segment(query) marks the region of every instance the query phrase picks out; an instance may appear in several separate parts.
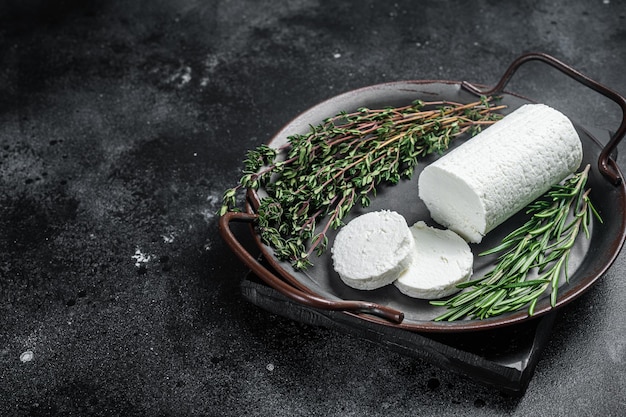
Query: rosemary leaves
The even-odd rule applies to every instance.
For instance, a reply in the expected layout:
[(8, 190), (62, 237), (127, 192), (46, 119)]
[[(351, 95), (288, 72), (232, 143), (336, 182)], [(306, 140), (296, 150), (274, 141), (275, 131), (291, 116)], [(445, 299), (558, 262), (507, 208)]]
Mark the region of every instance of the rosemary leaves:
[(447, 307), (447, 311), (435, 319), (452, 321), (466, 317), (482, 319), (521, 309), (528, 305), (528, 314), (533, 315), (537, 301), (548, 291), (550, 294), (552, 307), (556, 304), (559, 283), (562, 278), (568, 279), (568, 262), (572, 248), (581, 230), (589, 238), (589, 226), (593, 215), (601, 222), (601, 218), (589, 199), (589, 189), (585, 189), (590, 167), (587, 165), (584, 170), (568, 178), (561, 184), (555, 185), (541, 197), (527, 207), (526, 214), (530, 216), (526, 223), (506, 236), (499, 245), (479, 255), (500, 254), (494, 267), (482, 277), (459, 285), (464, 291), (446, 300), (431, 301), (432, 305)]
[(305, 134), (290, 136), (284, 146), (277, 149), (264, 145), (248, 152), (244, 165), (244, 171), (238, 185), (225, 192), (220, 214), (236, 209), (236, 192), (242, 188), (258, 189), (262, 187), (268, 194), (260, 202), (257, 228), (262, 240), (272, 248), (279, 259), (291, 262), (295, 269), (300, 270), (312, 265), (311, 255), (324, 253), (328, 243), (327, 231), (340, 227), (343, 219), (355, 204), (367, 207), (380, 184), (396, 184), (401, 180), (410, 178), (419, 159), (429, 154), (446, 151), (452, 139), (464, 133), (474, 134), (503, 117), (496, 112), (504, 107), (492, 105), (492, 98), (483, 97), (478, 101), (467, 104), (447, 102), (430, 102), (416, 101), (409, 106), (377, 109), (361, 108), (352, 113), (344, 112), (325, 120)]

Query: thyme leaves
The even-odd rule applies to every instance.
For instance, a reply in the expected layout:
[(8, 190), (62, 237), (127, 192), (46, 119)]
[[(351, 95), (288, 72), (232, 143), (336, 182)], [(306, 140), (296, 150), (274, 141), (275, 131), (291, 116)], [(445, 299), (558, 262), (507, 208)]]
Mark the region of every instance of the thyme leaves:
[(248, 152), (244, 165), (243, 174), (238, 185), (225, 191), (220, 215), (236, 210), (237, 192), (243, 188), (258, 189), (263, 188), (267, 194), (259, 203), (257, 228), (263, 242), (271, 246), (279, 259), (289, 261), (297, 271), (312, 266), (311, 256), (322, 254), (327, 248), (329, 230), (339, 228), (344, 218), (356, 204), (366, 208), (381, 184), (395, 184), (404, 179), (410, 179), (419, 159), (430, 154), (444, 152), (454, 138), (466, 133), (473, 135), (502, 118), (498, 111), (505, 106), (494, 105), (492, 97), (481, 97), (479, 101), (465, 104), (442, 101), (425, 102), (418, 100), (407, 106), (376, 109), (360, 108), (353, 112), (342, 112), (310, 128), (307, 133), (290, 136), (284, 146), (278, 148), (262, 145)]

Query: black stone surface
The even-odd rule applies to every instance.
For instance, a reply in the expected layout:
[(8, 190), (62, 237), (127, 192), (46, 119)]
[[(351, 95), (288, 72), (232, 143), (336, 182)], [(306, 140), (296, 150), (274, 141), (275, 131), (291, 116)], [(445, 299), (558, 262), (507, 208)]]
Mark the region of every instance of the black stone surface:
[[(251, 271), (245, 278), (242, 284), (242, 294), (250, 302), (266, 310), (305, 324), (332, 329), (357, 337), (366, 342), (371, 342), (403, 355), (418, 358), (448, 371), (454, 372), (477, 383), (493, 388), (501, 393), (517, 396), (524, 395), (531, 379), (538, 361), (551, 335), (557, 312), (517, 325), (487, 331), (455, 333), (425, 333), (402, 330), (364, 320), (341, 311), (323, 310), (315, 309), (293, 301), (267, 285)], [(272, 270), (268, 263), (261, 261), (268, 270)]]
[[(246, 271), (217, 235), (216, 214), (222, 191), (237, 181), (245, 151), (263, 142), (298, 113), (333, 95), (366, 85), (404, 79), (448, 79), (493, 84), (512, 60), (526, 51), (548, 52), (624, 95), (626, 91), (626, 2), (615, 0), (554, 2), (530, 1), (254, 1), (142, 1), (10, 0), (0, 3), (0, 373), (0, 416), (295, 416), (416, 416), (583, 415), (622, 416), (626, 407), (626, 261), (623, 254), (593, 289), (558, 313), (551, 336), (524, 397), (507, 396), (417, 358), (402, 355), (342, 332), (304, 324), (266, 312), (243, 299), (239, 285)], [(615, 105), (540, 65), (530, 64), (508, 87), (558, 108), (583, 125), (614, 129), (622, 119)]]

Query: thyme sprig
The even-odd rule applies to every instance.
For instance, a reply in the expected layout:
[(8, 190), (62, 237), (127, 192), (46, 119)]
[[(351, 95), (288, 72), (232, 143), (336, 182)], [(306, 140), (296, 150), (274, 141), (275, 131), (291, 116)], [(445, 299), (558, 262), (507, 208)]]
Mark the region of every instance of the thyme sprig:
[(482, 319), (521, 309), (528, 305), (528, 315), (533, 315), (538, 301), (546, 292), (550, 292), (550, 300), (552, 307), (556, 305), (559, 282), (563, 278), (569, 282), (568, 263), (571, 251), (581, 230), (589, 238), (589, 226), (593, 215), (601, 222), (603, 221), (589, 198), (590, 189), (585, 189), (590, 167), (587, 165), (584, 170), (570, 177), (560, 184), (555, 185), (541, 197), (527, 207), (526, 214), (531, 217), (526, 223), (506, 236), (499, 245), (480, 254), (482, 256), (500, 253), (495, 266), (482, 277), (457, 286), (466, 290), (446, 300), (431, 301), (432, 305), (447, 307), (447, 312), (434, 319), (452, 321), (466, 317)]
[(464, 133), (474, 134), (503, 117), (497, 111), (505, 107), (492, 104), (493, 98), (482, 97), (479, 101), (465, 104), (442, 101), (424, 102), (418, 100), (407, 106), (376, 109), (361, 108), (351, 113), (343, 112), (327, 119), (317, 126), (310, 126), (308, 133), (289, 136), (284, 146), (278, 148), (262, 145), (248, 152), (239, 184), (225, 192), (220, 214), (236, 210), (236, 198), (238, 190), (245, 188), (256, 190), (263, 188), (268, 195), (260, 200), (257, 228), (262, 240), (273, 248), (278, 259), (290, 261), (295, 269), (304, 269), (311, 265), (311, 254), (323, 254), (328, 244), (328, 232), (341, 226), (343, 217), (357, 204), (367, 207), (380, 184), (395, 184), (411, 177), (419, 158), (434, 153), (441, 153), (447, 149), (451, 140)]

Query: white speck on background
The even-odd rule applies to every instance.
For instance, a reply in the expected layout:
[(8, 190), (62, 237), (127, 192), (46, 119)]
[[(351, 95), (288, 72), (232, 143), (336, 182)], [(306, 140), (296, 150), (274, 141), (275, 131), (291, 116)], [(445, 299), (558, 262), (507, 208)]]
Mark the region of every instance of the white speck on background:
[(208, 202), (210, 207), (201, 210), (200, 213), (203, 217), (206, 222), (210, 223), (216, 215), (217, 210), (218, 212), (218, 207), (221, 203), (221, 198), (222, 198), (221, 194), (213, 193), (215, 194), (210, 194), (206, 197), (206, 201)]
[(156, 73), (165, 73), (166, 77), (164, 81), (169, 84), (175, 84), (177, 88), (181, 88), (188, 84), (191, 80), (191, 67), (182, 65), (179, 68), (175, 69), (168, 67), (162, 69), (156, 68), (151, 72)]
[(205, 221), (205, 222), (210, 223), (211, 221), (215, 216), (215, 210), (209, 209), (211, 208), (205, 208), (207, 209), (202, 209), (200, 212)]
[(206, 199), (210, 204), (214, 205), (219, 202), (221, 201), (221, 195), (217, 194), (209, 194)]
[(182, 66), (171, 74), (166, 81), (171, 84), (177, 84), (178, 87), (183, 87), (191, 81), (192, 77), (191, 75), (192, 71), (189, 66)]
[(333, 58), (337, 59), (341, 58), (341, 53), (334, 53), (333, 56)]
[(219, 56), (214, 55), (209, 55), (204, 62), (205, 71), (208, 75), (203, 76), (200, 81), (200, 85), (203, 87), (207, 86), (211, 80), (210, 76), (213, 75), (220, 62)]
[(20, 354), (20, 361), (23, 362), (23, 363), (32, 361), (34, 359), (34, 355), (33, 351), (29, 350), (27, 350)]
[(135, 261), (135, 265), (136, 267), (140, 267), (142, 263), (146, 263), (150, 261), (152, 257), (150, 256), (152, 255), (145, 254), (139, 249), (141, 248), (136, 248), (135, 254), (131, 257), (136, 260)]
[(175, 237), (174, 233), (170, 233), (169, 235), (162, 235), (162, 240), (163, 238), (164, 243), (168, 243), (169, 244), (174, 242), (175, 238)]
[(269, 363), (268, 365), (267, 363), (266, 369), (271, 372), (274, 371), (275, 367), (273, 363)]

